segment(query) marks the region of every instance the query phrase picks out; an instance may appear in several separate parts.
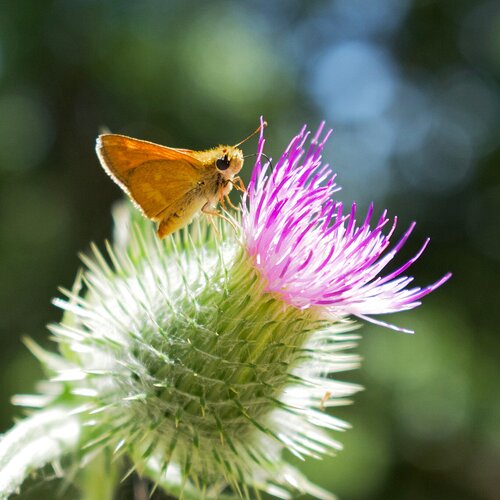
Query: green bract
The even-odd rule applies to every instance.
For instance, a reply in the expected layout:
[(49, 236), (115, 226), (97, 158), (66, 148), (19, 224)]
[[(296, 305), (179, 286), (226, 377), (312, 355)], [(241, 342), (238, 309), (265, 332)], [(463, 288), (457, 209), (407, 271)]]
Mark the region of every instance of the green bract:
[(174, 494), (195, 498), (255, 497), (261, 489), (283, 499), (305, 491), (319, 498), (332, 498), (328, 493), (311, 484), (281, 457), (285, 448), (300, 457), (330, 454), (340, 447), (322, 429), (343, 429), (347, 426), (319, 408), (343, 403), (359, 387), (327, 378), (328, 373), (355, 368), (358, 358), (343, 351), (354, 346), (351, 323), (324, 321), (311, 309), (299, 310), (263, 290), (265, 285), (246, 253), (240, 235), (222, 221), (215, 232), (204, 217), (165, 241), (159, 241), (150, 222), (135, 217), (124, 205), (117, 208), (115, 243), (107, 246), (105, 256), (93, 246), (93, 255), (82, 257), (87, 269), (79, 274), (72, 291), (63, 291), (67, 299), (55, 301), (65, 312), (62, 323), (50, 327), (60, 347), (61, 356), (48, 355), (35, 346), (31, 347), (52, 373), (52, 384), (38, 400), (19, 398), (20, 403), (50, 407), (56, 404), (77, 417), (82, 430), (79, 445), (81, 464), (86, 464), (96, 455), (108, 453), (115, 464), (128, 463), (128, 472), (137, 471)]

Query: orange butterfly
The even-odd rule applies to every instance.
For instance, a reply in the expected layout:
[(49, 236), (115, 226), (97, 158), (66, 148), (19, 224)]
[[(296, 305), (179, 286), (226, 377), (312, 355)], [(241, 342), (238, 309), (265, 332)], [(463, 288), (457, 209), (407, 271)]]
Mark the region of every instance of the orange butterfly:
[(157, 234), (161, 239), (187, 224), (199, 212), (226, 218), (214, 209), (219, 201), (223, 204), (225, 197), (231, 206), (228, 196), (233, 186), (244, 191), (241, 179), (237, 175), (243, 166), (244, 156), (238, 146), (257, 133), (262, 127), (258, 127), (250, 136), (234, 146), (220, 146), (204, 151), (172, 148), (117, 134), (104, 134), (97, 137), (96, 151), (102, 166), (112, 179), (119, 185), (146, 217), (159, 223)]

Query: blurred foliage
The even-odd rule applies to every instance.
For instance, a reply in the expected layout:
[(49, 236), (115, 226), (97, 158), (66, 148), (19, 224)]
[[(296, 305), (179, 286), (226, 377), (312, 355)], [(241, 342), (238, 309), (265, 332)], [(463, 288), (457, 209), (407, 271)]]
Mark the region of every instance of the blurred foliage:
[[(58, 320), (60, 313), (49, 305), (58, 285), (70, 286), (79, 264), (77, 252), (111, 235), (110, 205), (122, 195), (101, 169), (94, 153), (94, 141), (100, 127), (177, 147), (205, 148), (220, 143), (235, 143), (255, 128), (261, 113), (269, 121), (267, 154), (276, 156), (305, 121), (314, 126), (323, 118), (335, 129), (326, 156), (335, 165), (344, 201), (375, 202), (379, 210), (386, 206), (399, 215), (402, 228), (415, 218), (419, 223), (407, 255), (429, 234), (433, 243), (413, 270), (419, 284), (426, 284), (451, 269), (455, 278), (430, 298), (422, 308), (390, 320), (417, 329), (414, 337), (363, 325), (360, 350), (365, 359), (362, 369), (345, 377), (367, 387), (353, 406), (337, 409), (335, 414), (353, 423), (354, 429), (339, 437), (346, 449), (334, 459), (304, 464), (309, 475), (345, 499), (495, 499), (500, 492), (500, 401), (498, 397), (500, 298), (500, 135), (497, 123), (500, 107), (500, 3), (488, 0), (291, 0), (217, 1), (29, 0), (5, 3), (0, 7), (0, 241), (1, 429), (6, 430), (21, 412), (9, 404), (11, 394), (31, 391), (41, 371), (21, 343), (22, 333), (48, 345), (45, 323)], [(44, 483), (28, 489), (25, 498), (53, 495), (50, 471)], [(244, 151), (253, 152), (254, 143), (247, 143)]]

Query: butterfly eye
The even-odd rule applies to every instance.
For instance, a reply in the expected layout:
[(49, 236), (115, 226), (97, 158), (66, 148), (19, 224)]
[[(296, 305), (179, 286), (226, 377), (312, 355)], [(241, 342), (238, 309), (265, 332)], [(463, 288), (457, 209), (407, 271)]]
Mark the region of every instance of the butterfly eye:
[(227, 155), (226, 155), (222, 158), (220, 158), (216, 160), (216, 165), (217, 169), (222, 171), (227, 169), (230, 165), (230, 161)]

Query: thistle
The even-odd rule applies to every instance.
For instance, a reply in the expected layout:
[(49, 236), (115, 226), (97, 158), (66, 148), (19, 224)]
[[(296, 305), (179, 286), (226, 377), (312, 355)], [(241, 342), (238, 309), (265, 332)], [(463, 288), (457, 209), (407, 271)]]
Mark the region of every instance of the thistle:
[[(260, 135), (256, 164), (234, 228), (220, 220), (215, 231), (204, 218), (160, 242), (149, 222), (139, 218), (129, 206), (121, 205), (115, 211), (115, 238), (104, 254), (93, 245), (93, 256), (82, 256), (86, 269), (78, 275), (72, 290), (61, 290), (65, 296), (55, 302), (65, 312), (61, 323), (49, 327), (59, 345), (59, 354), (50, 354), (28, 340), (27, 344), (51, 374), (40, 395), (15, 398), (17, 403), (39, 409), (11, 430), (0, 444), (0, 497), (13, 493), (32, 470), (70, 455), (81, 470), (103, 461), (118, 472), (102, 480), (101, 498), (115, 487), (115, 480), (135, 471), (171, 494), (188, 498), (259, 498), (262, 491), (283, 499), (305, 492), (319, 498), (332, 498), (331, 494), (312, 484), (282, 456), (285, 449), (302, 458), (333, 454), (342, 447), (329, 433), (349, 426), (323, 409), (346, 403), (359, 386), (334, 380), (332, 374), (358, 367), (357, 355), (347, 352), (357, 344), (352, 316), (387, 325), (371, 316), (415, 308), (422, 298), (447, 280), (449, 273), (428, 288), (408, 288), (412, 278), (402, 275), (424, 250), (394, 272), (381, 276), (384, 267), (391, 261), (409, 237), (413, 225), (391, 249), (389, 244), (397, 222), (391, 223), (385, 212), (372, 224), (373, 206), (358, 225), (355, 204), (347, 211), (332, 197), (337, 190), (330, 167), (322, 162), (321, 153), (329, 134), (323, 135), (323, 124), (311, 141), (305, 128), (294, 138), (275, 166), (263, 161), (263, 126)], [(34, 443), (42, 449), (35, 459), (25, 458)], [(12, 463), (21, 464), (14, 475)]]

